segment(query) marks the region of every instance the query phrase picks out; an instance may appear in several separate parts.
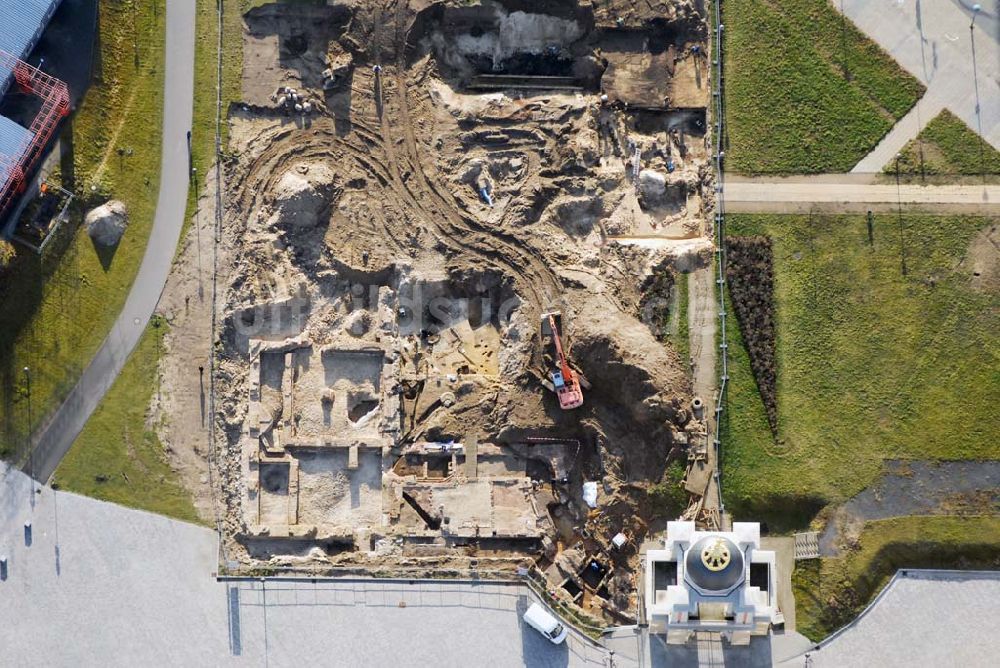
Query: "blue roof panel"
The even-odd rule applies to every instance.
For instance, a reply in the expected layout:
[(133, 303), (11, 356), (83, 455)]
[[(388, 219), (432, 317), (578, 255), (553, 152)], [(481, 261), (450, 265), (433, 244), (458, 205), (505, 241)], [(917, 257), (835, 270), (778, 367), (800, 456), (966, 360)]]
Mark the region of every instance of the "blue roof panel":
[(0, 49), (23, 60), (34, 46), (61, 0), (0, 0)]
[(0, 186), (5, 185), (10, 175), (10, 167), (20, 159), (34, 136), (32, 132), (4, 116), (0, 116), (0, 153), (5, 159), (0, 161)]

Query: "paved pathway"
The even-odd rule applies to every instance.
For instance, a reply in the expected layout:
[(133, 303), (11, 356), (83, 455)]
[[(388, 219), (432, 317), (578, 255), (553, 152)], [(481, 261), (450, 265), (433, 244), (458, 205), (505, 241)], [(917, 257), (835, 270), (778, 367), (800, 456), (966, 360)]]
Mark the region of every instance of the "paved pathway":
[[(522, 623), (520, 613), (534, 598), (524, 585), (445, 581), (285, 580), (217, 582), (213, 575), (217, 562), (217, 535), (210, 529), (33, 484), (25, 475), (0, 463), (0, 556), (8, 558), (7, 578), (0, 581), (0, 620), (4, 621), (3, 665), (102, 666), (182, 665), (215, 666), (389, 665), (394, 666), (462, 665), (607, 667), (612, 649), (615, 666), (735, 666), (804, 665), (809, 642), (796, 634), (776, 634), (772, 641), (757, 639), (748, 647), (731, 647), (704, 639), (695, 647), (669, 647), (646, 629), (622, 628), (602, 638), (603, 647), (573, 632), (566, 645), (554, 646)], [(1000, 639), (993, 631), (1000, 595), (1000, 575), (910, 571), (896, 580), (868, 612), (813, 653), (814, 665), (957, 665), (973, 667), (994, 665)], [(31, 522), (30, 539), (26, 541), (25, 522)]]
[(984, 214), (1000, 213), (1000, 184), (938, 185), (928, 186), (903, 183), (898, 190), (895, 183), (874, 183), (844, 175), (831, 174), (814, 177), (785, 178), (775, 177), (745, 178), (728, 178), (725, 187), (726, 208), (728, 212), (791, 213), (832, 212), (895, 211), (899, 202), (906, 209)]
[(937, 515), (952, 514), (964, 508), (991, 508), (1000, 503), (1000, 461), (929, 461), (893, 460), (886, 463), (884, 472), (876, 482), (835, 509), (819, 538), (820, 554), (825, 557), (840, 556), (841, 546), (849, 538), (856, 537), (866, 522), (900, 516)]
[(885, 166), (893, 163), (896, 157), (910, 141), (914, 139), (923, 129), (944, 107), (944, 101), (925, 94), (917, 103), (889, 132), (872, 151), (867, 155), (851, 170), (855, 173), (877, 173), (882, 171)]
[[(972, 2), (967, 0), (844, 0), (834, 3), (859, 27), (896, 59), (899, 64), (926, 85), (927, 91), (912, 111), (902, 119), (874, 150), (854, 167), (853, 172), (877, 172), (894, 159), (899, 150), (944, 108), (948, 109), (975, 131), (979, 130), (981, 120), (982, 135), (993, 147), (1000, 148), (1000, 0), (979, 0), (982, 10), (977, 18), (973, 35), (969, 30)], [(977, 114), (976, 79), (981, 119)], [(975, 41), (975, 75), (973, 65), (973, 36)]]
[(808, 668), (859, 666), (878, 666), (882, 668), (908, 668), (916, 666), (960, 666), (964, 668), (984, 668), (995, 666), (1000, 650), (1000, 635), (996, 631), (996, 617), (1000, 612), (1000, 572), (908, 570), (899, 572), (861, 616), (814, 648), (790, 658), (783, 659), (776, 653), (776, 666)]
[(145, 328), (154, 310), (168, 275), (184, 219), (189, 180), (187, 134), (191, 127), (193, 107), (195, 0), (172, 0), (167, 4), (165, 92), (162, 157), (159, 196), (152, 230), (140, 268), (122, 311), (102, 345), (65, 401), (33, 437), (34, 454), (23, 467), (40, 480), (48, 480), (96, 407), (118, 375)]
[[(0, 555), (8, 558), (7, 580), (0, 581), (0, 619), (5, 627), (1, 663), (6, 666), (207, 666), (219, 663), (211, 657), (227, 655), (224, 594), (209, 575), (215, 569), (217, 541), (213, 530), (43, 487), (31, 504), (31, 483), (25, 475), (0, 463)], [(23, 526), (31, 521), (31, 545), (25, 541)]]
[[(7, 580), (0, 580), (0, 618), (3, 622), (2, 666), (213, 666), (232, 665), (257, 666), (575, 666), (594, 668), (606, 666), (609, 651), (574, 631), (566, 644), (555, 646), (521, 621), (521, 614), (535, 598), (526, 585), (446, 581), (328, 580), (248, 580), (217, 582), (213, 576), (218, 563), (216, 533), (210, 529), (29, 483), (27, 476), (0, 463), (0, 555), (8, 558)], [(24, 539), (24, 522), (31, 521), (31, 544)], [(30, 500), (32, 486), (40, 487), (33, 504)], [(623, 660), (615, 663), (621, 668), (635, 664)]]

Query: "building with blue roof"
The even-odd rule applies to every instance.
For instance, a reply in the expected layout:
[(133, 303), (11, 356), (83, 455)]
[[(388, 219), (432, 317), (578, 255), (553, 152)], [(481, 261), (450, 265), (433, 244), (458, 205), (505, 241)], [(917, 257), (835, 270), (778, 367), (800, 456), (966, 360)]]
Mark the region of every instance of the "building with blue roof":
[[(61, 0), (0, 0), (0, 49), (22, 60), (26, 59), (40, 38), (53, 14), (61, 3)], [(10, 83), (10, 72), (0, 72), (0, 97), (5, 93)]]
[(0, 184), (6, 183), (11, 176), (11, 173), (20, 161), (35, 136), (32, 132), (4, 116), (0, 116)]
[[(24, 179), (49, 139), (54, 127), (50, 121), (66, 114), (68, 107), (65, 84), (34, 69), (28, 76), (32, 79), (33, 94), (44, 98), (39, 115), (28, 129), (8, 117), (0, 116), (0, 216), (5, 215), (11, 204), (24, 187)], [(26, 61), (39, 41), (62, 0), (0, 0), (0, 99), (6, 94), (14, 79), (14, 71), (18, 60)], [(36, 126), (39, 118), (43, 120), (41, 132)]]

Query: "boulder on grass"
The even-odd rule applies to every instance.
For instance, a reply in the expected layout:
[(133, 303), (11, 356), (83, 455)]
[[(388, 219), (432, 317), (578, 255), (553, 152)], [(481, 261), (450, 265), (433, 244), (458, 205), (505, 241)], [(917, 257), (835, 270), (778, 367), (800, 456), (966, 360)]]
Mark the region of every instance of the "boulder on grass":
[(128, 218), (126, 206), (123, 202), (116, 200), (111, 200), (87, 213), (84, 221), (89, 235), (95, 244), (105, 247), (112, 247), (118, 244), (128, 224)]

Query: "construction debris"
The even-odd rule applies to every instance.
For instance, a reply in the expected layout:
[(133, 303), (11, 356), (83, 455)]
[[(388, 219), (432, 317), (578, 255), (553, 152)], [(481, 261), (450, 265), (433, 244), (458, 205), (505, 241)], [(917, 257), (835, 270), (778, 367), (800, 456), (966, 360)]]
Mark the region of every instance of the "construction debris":
[(280, 86), (271, 97), (271, 101), (275, 103), (276, 107), (287, 114), (293, 111), (302, 114), (310, 114), (313, 110), (313, 103), (294, 88), (284, 86)]
[[(638, 547), (654, 525), (679, 513), (654, 504), (648, 491), (662, 482), (675, 449), (692, 459), (686, 486), (695, 500), (706, 494), (698, 473), (708, 434), (701, 408), (693, 415), (688, 363), (655, 336), (662, 323), (644, 321), (642, 286), (653, 269), (707, 263), (712, 234), (705, 214), (712, 201), (705, 120), (705, 25), (693, 2), (676, 2), (668, 18), (647, 23), (641, 2), (537, 2), (528, 10), (486, 0), (472, 7), (465, 2), (272, 4), (247, 12), (242, 112), (230, 116), (231, 160), (227, 164), (220, 279), (224, 281), (216, 384), (227, 556), (242, 567), (307, 565), (385, 572), (539, 568), (559, 597), (596, 616), (622, 621), (635, 614)], [(668, 64), (639, 99), (645, 62)], [(708, 518), (713, 509), (697, 501), (696, 515)]]

